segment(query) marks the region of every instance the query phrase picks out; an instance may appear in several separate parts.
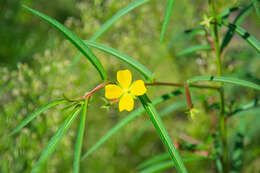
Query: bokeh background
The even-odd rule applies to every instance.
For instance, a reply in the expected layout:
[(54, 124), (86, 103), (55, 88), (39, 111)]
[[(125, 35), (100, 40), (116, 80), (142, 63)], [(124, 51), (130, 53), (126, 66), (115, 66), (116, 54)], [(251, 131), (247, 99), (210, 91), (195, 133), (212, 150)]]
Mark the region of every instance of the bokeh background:
[[(0, 0), (0, 127), (0, 172), (7, 173), (30, 172), (47, 143), (69, 113), (60, 106), (51, 109), (41, 114), (17, 135), (8, 138), (8, 134), (13, 129), (27, 116), (41, 106), (53, 100), (61, 98), (65, 95), (72, 98), (82, 96), (101, 82), (99, 75), (89, 62), (83, 56), (76, 65), (71, 65), (78, 52), (63, 36), (50, 26), (27, 12), (20, 5), (25, 4), (50, 16), (62, 23), (82, 39), (87, 40), (97, 31), (100, 26), (118, 11), (134, 0), (54, 0), (50, 1), (38, 0)], [(198, 27), (204, 13), (208, 13), (208, 5), (206, 0), (176, 0), (173, 15), (166, 34), (166, 38), (163, 44), (159, 43), (160, 32), (167, 0), (163, 1), (152, 1), (136, 9), (118, 21), (96, 41), (121, 51), (139, 61), (154, 72), (158, 81), (182, 82), (195, 75), (216, 75), (216, 70), (214, 54), (211, 50), (197, 52), (189, 55), (177, 57), (179, 51), (196, 44), (206, 44), (205, 35), (190, 36), (184, 33), (185, 30)], [(81, 165), (81, 172), (105, 172), (109, 173), (122, 172), (138, 172), (136, 166), (152, 156), (166, 152), (157, 134), (152, 125), (145, 127), (150, 118), (145, 114), (124, 128), (84, 161)], [(193, 121), (185, 112), (186, 108), (183, 95), (177, 96), (170, 100), (157, 106), (159, 112), (164, 111), (170, 105), (179, 104), (178, 109), (167, 112), (163, 120), (172, 138), (182, 147), (188, 142), (195, 141), (201, 143), (206, 142), (218, 126), (215, 118), (218, 114), (217, 110), (207, 105), (218, 103), (218, 96), (214, 91), (193, 89), (192, 96), (196, 98), (195, 107), (201, 111)], [(243, 146), (238, 157), (240, 172), (260, 172), (260, 112), (258, 107), (230, 119), (228, 123), (230, 158), (234, 150), (239, 132), (243, 134), (242, 142)], [(224, 75), (231, 76), (251, 81), (260, 84), (260, 63), (259, 54), (242, 39), (235, 35), (227, 51), (223, 61)], [(83, 149), (83, 154), (103, 135), (124, 117), (128, 115), (127, 111), (120, 114), (116, 105), (107, 110), (102, 108), (105, 103), (103, 89), (90, 102), (87, 118)], [(78, 118), (63, 139), (45, 167), (45, 172), (72, 172), (74, 147), (79, 120)], [(238, 105), (259, 97), (259, 92), (250, 89), (226, 85), (226, 106)], [(101, 52), (93, 49), (108, 73), (111, 80), (115, 80), (116, 72), (122, 69), (130, 69), (133, 73), (135, 79), (143, 78), (131, 68), (116, 59)], [(213, 160), (204, 160), (185, 164), (190, 172), (216, 172), (216, 167)], [(260, 23), (254, 10), (241, 25), (260, 41), (259, 29)], [(218, 7), (219, 11), (239, 5), (244, 6), (248, 5), (251, 1), (247, 0), (218, 0)], [(148, 94), (152, 99), (176, 89), (171, 87), (149, 87)], [(193, 154), (200, 155), (206, 154), (201, 151), (196, 152), (183, 148), (180, 152), (182, 156)], [(229, 18), (229, 22), (233, 20), (238, 13), (234, 12)], [(225, 34), (226, 29), (221, 29), (221, 37)], [(140, 102), (135, 104), (136, 108), (140, 106)]]

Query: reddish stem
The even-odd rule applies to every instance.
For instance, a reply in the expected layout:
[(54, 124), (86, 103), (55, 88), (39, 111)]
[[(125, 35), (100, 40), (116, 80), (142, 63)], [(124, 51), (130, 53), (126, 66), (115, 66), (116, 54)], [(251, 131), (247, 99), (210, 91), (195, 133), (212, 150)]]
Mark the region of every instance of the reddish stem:
[(102, 83), (93, 89), (88, 93), (85, 95), (80, 98), (82, 99), (88, 99), (95, 93), (99, 90), (101, 89), (106, 85), (110, 83), (111, 82), (104, 82)]

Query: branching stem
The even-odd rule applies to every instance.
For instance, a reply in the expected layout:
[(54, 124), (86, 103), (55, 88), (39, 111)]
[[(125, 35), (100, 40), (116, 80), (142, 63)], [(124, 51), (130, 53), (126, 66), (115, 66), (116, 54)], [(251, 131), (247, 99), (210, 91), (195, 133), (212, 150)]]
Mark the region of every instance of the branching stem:
[[(219, 90), (220, 98), (220, 106), (219, 125), (219, 130), (221, 135), (222, 151), (221, 159), (222, 163), (223, 171), (224, 173), (228, 173), (229, 171), (228, 151), (227, 144), (227, 132), (226, 123), (225, 119), (226, 119), (225, 113), (225, 109), (224, 107), (225, 103), (224, 94), (224, 90), (222, 86), (222, 83), (220, 83), (220, 85), (221, 89)], [(216, 6), (215, 5), (216, 1), (214, 0), (209, 0), (209, 4), (210, 10), (214, 18), (214, 22), (212, 24), (212, 29), (214, 41), (214, 48), (216, 56), (216, 60), (217, 70), (218, 76), (222, 76), (222, 69), (221, 54), (219, 45), (220, 43), (219, 38), (218, 23)]]
[[(146, 86), (159, 86), (157, 85), (166, 86), (171, 86), (180, 87), (184, 87), (184, 83), (180, 83), (164, 82), (154, 82), (150, 83), (145, 83)], [(206, 85), (201, 85), (193, 84), (189, 84), (189, 88), (190, 87), (201, 89), (208, 89), (219, 90), (220, 88), (221, 87)]]

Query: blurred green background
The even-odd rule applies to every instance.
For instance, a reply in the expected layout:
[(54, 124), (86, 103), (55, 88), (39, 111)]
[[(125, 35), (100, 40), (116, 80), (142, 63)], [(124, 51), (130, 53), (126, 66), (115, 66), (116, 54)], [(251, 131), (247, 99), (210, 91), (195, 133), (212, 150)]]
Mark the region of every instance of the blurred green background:
[[(53, 100), (61, 98), (65, 95), (72, 98), (79, 97), (100, 83), (100, 77), (89, 61), (82, 57), (75, 67), (71, 65), (78, 52), (63, 36), (50, 26), (21, 8), (21, 4), (25, 4), (50, 16), (62, 23), (82, 39), (87, 40), (97, 31), (100, 26), (118, 11), (134, 0), (55, 0), (51, 1), (37, 0), (0, 0), (0, 150), (0, 172), (6, 173), (19, 172), (30, 172), (47, 143), (69, 113), (60, 106), (50, 109), (39, 116), (14, 137), (8, 137), (8, 133), (13, 129), (27, 116), (41, 106)], [(206, 44), (205, 35), (190, 36), (184, 35), (185, 30), (198, 27), (204, 13), (208, 13), (208, 5), (206, 0), (176, 0), (173, 15), (168, 27), (164, 44), (159, 43), (160, 32), (167, 0), (163, 1), (152, 1), (136, 9), (119, 20), (102, 36), (96, 41), (121, 51), (139, 61), (154, 73), (159, 81), (182, 82), (195, 75), (216, 75), (216, 70), (214, 53), (210, 51), (201, 51), (181, 57), (175, 56), (182, 50), (196, 44)], [(142, 131), (144, 124), (149, 120), (146, 114), (134, 121), (114, 136), (81, 164), (81, 172), (105, 172), (109, 173), (120, 172), (137, 172), (137, 165), (149, 158), (165, 151), (157, 133), (152, 126)], [(204, 143), (217, 127), (215, 118), (219, 112), (206, 105), (217, 103), (219, 98), (214, 91), (193, 89), (192, 96), (198, 98), (194, 106), (201, 111), (193, 121), (186, 113), (185, 103), (177, 110), (169, 113), (163, 120), (172, 138), (176, 140), (181, 146), (187, 142), (183, 136), (188, 136)], [(241, 168), (240, 172), (260, 172), (260, 166), (260, 112), (258, 107), (230, 119), (228, 124), (230, 156), (232, 158), (238, 133), (243, 133), (243, 148), (238, 159)], [(239, 37), (235, 36), (228, 48), (223, 61), (224, 75), (231, 76), (251, 81), (260, 84), (260, 61), (258, 53)], [(128, 115), (127, 111), (119, 114), (117, 106), (112, 106), (110, 110), (100, 108), (105, 104), (103, 89), (90, 102), (87, 118), (83, 149), (83, 154), (103, 135), (124, 117)], [(77, 128), (80, 121), (76, 120), (45, 167), (45, 172), (72, 172), (73, 157)], [(226, 85), (226, 106), (238, 105), (259, 97), (259, 92), (250, 89)], [(115, 80), (116, 72), (122, 69), (130, 69), (133, 73), (135, 79), (143, 78), (131, 68), (116, 59), (101, 52), (93, 50), (108, 72), (110, 80)], [(186, 164), (188, 171), (193, 172), (216, 172), (216, 167), (214, 161), (206, 160)], [(241, 25), (250, 33), (260, 40), (259, 29), (260, 23), (254, 10)], [(218, 0), (218, 7), (219, 11), (239, 5), (244, 6), (248, 5), (251, 1), (247, 0)], [(149, 87), (148, 94), (152, 99), (178, 88), (164, 87)], [(162, 104), (157, 107), (159, 112), (168, 106), (178, 103), (183, 103), (184, 96), (180, 95)], [(197, 153), (184, 148), (180, 152), (182, 156)], [(229, 18), (231, 22), (238, 13), (234, 12)], [(221, 38), (225, 33), (226, 29), (221, 29)], [(137, 102), (136, 107), (141, 105)], [(172, 172), (173, 168), (167, 171)]]

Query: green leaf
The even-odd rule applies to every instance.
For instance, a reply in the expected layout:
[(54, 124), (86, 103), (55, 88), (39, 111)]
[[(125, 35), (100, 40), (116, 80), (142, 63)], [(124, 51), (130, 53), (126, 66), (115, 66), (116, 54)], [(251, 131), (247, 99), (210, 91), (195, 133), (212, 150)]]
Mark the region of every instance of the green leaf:
[(163, 39), (164, 39), (168, 23), (169, 23), (170, 17), (172, 13), (174, 5), (175, 0), (168, 0), (167, 8), (165, 14), (163, 23), (161, 31), (160, 41), (162, 44)]
[[(102, 137), (84, 154), (81, 160), (83, 160), (85, 159), (96, 150), (109, 139), (116, 133), (121, 129), (134, 120), (143, 114), (144, 112), (145, 111), (143, 107), (141, 107), (135, 110), (123, 119), (118, 123), (111, 129)], [(153, 100), (152, 104), (155, 105), (156, 105), (165, 101), (173, 97), (181, 94), (182, 93), (178, 90), (164, 95)]]
[(258, 17), (259, 19), (260, 17), (260, 12), (259, 5), (258, 1), (260, 0), (254, 0), (253, 3), (253, 5), (255, 9), (256, 13)]
[[(150, 173), (159, 172), (170, 168), (175, 167), (175, 164), (171, 161), (165, 161), (163, 162), (162, 162), (147, 168), (139, 172), (140, 173)], [(199, 156), (192, 156), (194, 157), (189, 157), (183, 158), (183, 162), (187, 162), (198, 161), (208, 159), (210, 158)]]
[(148, 2), (149, 1), (151, 0), (137, 0), (131, 3), (126, 7), (122, 9), (118, 12), (112, 17), (102, 25), (102, 26), (90, 39), (90, 41), (94, 41), (96, 40), (107, 30), (117, 21), (122, 17), (131, 11), (143, 4)]
[(62, 125), (51, 139), (48, 144), (45, 148), (36, 164), (35, 165), (31, 172), (34, 173), (38, 173), (41, 168), (42, 165), (49, 159), (51, 155), (55, 150), (58, 145), (58, 144), (64, 135), (68, 130), (74, 120), (77, 116), (81, 110), (83, 108), (79, 108), (68, 116)]
[(185, 55), (194, 53), (198, 51), (205, 50), (209, 50), (213, 48), (209, 45), (194, 45), (194, 46), (187, 48), (177, 54), (177, 56), (183, 56)]
[(226, 18), (230, 16), (229, 15), (233, 12), (237, 11), (238, 10), (242, 8), (239, 6), (237, 7), (229, 8), (225, 10), (218, 14), (218, 17), (222, 18)]
[(146, 167), (157, 164), (159, 162), (166, 161), (164, 160), (169, 160), (171, 158), (169, 154), (170, 153), (164, 153), (157, 155), (145, 161), (139, 165), (138, 164), (137, 169), (144, 169)]
[(67, 102), (66, 100), (56, 100), (58, 101), (54, 101), (47, 104), (43, 106), (39, 109), (31, 114), (16, 127), (9, 135), (13, 135), (17, 133), (18, 132), (30, 122), (35, 118), (41, 113), (46, 110), (57, 105)]
[[(180, 101), (175, 101), (171, 104), (169, 104), (166, 108), (162, 109), (159, 113), (160, 117), (163, 117), (169, 115), (169, 113), (170, 113), (185, 107), (188, 105), (186, 105), (186, 101), (185, 99)], [(142, 126), (143, 127), (140, 127), (136, 133), (137, 134), (133, 137), (132, 142), (133, 144), (140, 140), (141, 139), (143, 134), (145, 133), (146, 129), (150, 127), (151, 124), (152, 126), (152, 122), (150, 121), (145, 122)], [(193, 101), (196, 101), (196, 99), (193, 99)]]
[(94, 42), (90, 41), (83, 41), (89, 46), (98, 49), (113, 56), (126, 63), (135, 69), (143, 75), (147, 80), (152, 81), (154, 80), (154, 74), (143, 65), (139, 63), (139, 62), (128, 56), (110, 47), (108, 47), (104, 45)]
[(197, 35), (200, 35), (205, 36), (206, 33), (204, 29), (202, 28), (193, 28), (191, 29), (186, 30), (185, 29), (184, 34), (191, 36), (189, 37), (192, 38)]
[[(100, 29), (90, 38), (90, 41), (95, 41), (107, 30), (117, 21), (122, 17), (141, 5), (150, 1), (151, 0), (137, 0), (131, 3), (126, 7), (122, 9), (113, 16), (106, 22), (102, 25)], [(69, 69), (71, 69), (79, 60), (81, 56), (79, 53), (73, 62), (75, 62), (69, 66)]]
[(187, 173), (186, 168), (185, 168), (181, 158), (170, 137), (165, 127), (164, 126), (162, 121), (159, 115), (149, 99), (146, 94), (142, 96), (139, 96), (139, 98), (142, 104), (150, 118), (153, 124), (157, 131), (160, 136), (163, 143), (167, 149), (171, 157), (174, 164), (175, 164), (178, 171), (178, 172), (182, 172)]
[(24, 5), (23, 6), (24, 8), (36, 16), (42, 19), (54, 27), (64, 35), (80, 52), (87, 57), (94, 66), (98, 71), (100, 75), (103, 80), (107, 80), (107, 76), (103, 67), (99, 60), (96, 57), (90, 49), (86, 46), (82, 40), (81, 40), (68, 29), (63, 25), (57, 21), (51, 18), (44, 14), (30, 8)]
[(260, 90), (260, 85), (258, 85), (254, 83), (247, 81), (235, 78), (230, 77), (214, 76), (198, 76), (194, 77), (188, 80), (187, 82), (190, 83), (201, 81), (210, 81), (221, 82), (233, 84), (242, 86), (251, 88), (255, 89)]
[(248, 111), (250, 109), (260, 107), (259, 101), (257, 97), (255, 100), (254, 98), (254, 100), (244, 104), (238, 106), (235, 110), (231, 112), (230, 116), (233, 116), (243, 111)]
[[(240, 12), (236, 18), (233, 23), (234, 25), (238, 25), (239, 26), (250, 13), (252, 10), (252, 4), (250, 4), (250, 5), (246, 7)], [(225, 49), (233, 37), (235, 33), (235, 29), (231, 27), (232, 28), (229, 28), (225, 35), (221, 44), (221, 52)]]
[(82, 114), (80, 120), (80, 124), (78, 129), (78, 133), (76, 141), (74, 156), (73, 169), (73, 173), (79, 173), (80, 167), (80, 161), (82, 146), (84, 135), (85, 125), (86, 115), (87, 113), (88, 99), (86, 99), (84, 105), (83, 104), (83, 109)]
[(254, 37), (245, 30), (237, 25), (229, 23), (227, 20), (223, 20), (222, 23), (229, 28), (233, 30), (240, 36), (245, 40), (259, 53), (260, 53), (260, 42)]

